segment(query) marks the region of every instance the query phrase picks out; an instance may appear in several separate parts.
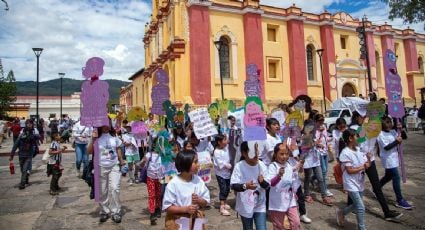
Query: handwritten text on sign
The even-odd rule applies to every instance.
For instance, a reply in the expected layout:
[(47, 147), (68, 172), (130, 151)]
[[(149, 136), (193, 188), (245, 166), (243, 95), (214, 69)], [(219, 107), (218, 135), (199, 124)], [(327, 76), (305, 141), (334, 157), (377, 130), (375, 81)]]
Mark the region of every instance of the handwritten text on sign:
[(218, 134), (218, 132), (211, 119), (207, 109), (205, 108), (200, 108), (189, 113), (190, 120), (193, 122), (193, 126), (196, 137), (199, 139)]

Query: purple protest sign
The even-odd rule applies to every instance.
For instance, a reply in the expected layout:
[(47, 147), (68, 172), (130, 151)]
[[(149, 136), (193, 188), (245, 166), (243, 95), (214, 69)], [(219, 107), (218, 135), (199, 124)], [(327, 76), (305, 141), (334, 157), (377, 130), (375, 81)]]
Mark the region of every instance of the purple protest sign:
[(169, 88), (168, 84), (169, 82), (167, 74), (163, 69), (159, 69), (156, 73), (155, 75), (156, 81), (156, 85), (152, 87), (152, 94), (151, 92), (152, 104), (151, 113), (158, 115), (165, 115), (165, 111), (163, 109), (163, 105), (164, 101), (169, 100), (170, 96)]
[(384, 60), (385, 82), (386, 93), (388, 100), (388, 114), (394, 118), (402, 118), (405, 114), (404, 107), (402, 99), (402, 90), (401, 79), (397, 72), (396, 59), (394, 52), (388, 49), (385, 53)]
[[(391, 117), (395, 118), (402, 118), (405, 114), (404, 106), (402, 99), (402, 90), (401, 79), (399, 75), (398, 76), (396, 61), (396, 56), (393, 51), (388, 49), (385, 53), (384, 59), (385, 83), (386, 93), (388, 100), (388, 112)], [(407, 180), (405, 165), (404, 160), (403, 145), (399, 143), (398, 149), (399, 159), (402, 178), (404, 184)], [(399, 136), (402, 130), (398, 130)], [(400, 122), (399, 119), (397, 119), (397, 122)]]
[(244, 90), (247, 98), (248, 97), (253, 96), (260, 97), (261, 95), (261, 89), (259, 77), (259, 71), (256, 64), (248, 64), (246, 69), (247, 75), (247, 79), (244, 84)]
[(85, 126), (94, 127), (109, 126), (109, 120), (107, 114), (107, 104), (109, 100), (109, 94), (108, 90), (109, 86), (107, 82), (98, 80), (103, 73), (104, 62), (101, 58), (93, 57), (88, 60), (85, 67), (83, 67), (82, 72), (83, 76), (88, 80), (82, 84), (81, 91), (81, 102), (82, 106), (81, 115), (81, 124)]
[(267, 139), (267, 135), (265, 127), (266, 123), (266, 117), (262, 109), (262, 103), (260, 97), (248, 97), (245, 102), (245, 106), (244, 125), (245, 125), (244, 132), (244, 141), (263, 140)]
[(147, 126), (146, 125), (143, 121), (136, 121), (138, 122), (133, 122), (131, 125), (131, 131), (134, 136), (136, 140), (138, 148), (139, 147), (141, 147), (141, 140), (147, 138), (148, 130)]
[(100, 182), (100, 153), (98, 144), (98, 140), (97, 138), (93, 144), (94, 150), (93, 168), (94, 174), (94, 190), (95, 200), (96, 202), (100, 202), (100, 197), (101, 199), (100, 192), (101, 185)]

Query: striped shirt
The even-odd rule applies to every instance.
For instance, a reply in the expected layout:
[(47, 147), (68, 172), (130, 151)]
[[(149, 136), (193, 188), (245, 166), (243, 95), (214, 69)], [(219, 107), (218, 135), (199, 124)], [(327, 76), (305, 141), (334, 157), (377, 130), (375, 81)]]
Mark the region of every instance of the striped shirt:
[[(60, 154), (56, 154), (50, 155), (49, 164), (60, 164), (62, 156), (61, 152)], [(60, 144), (56, 141), (52, 141), (51, 146), (50, 144), (50, 148), (53, 152), (54, 151), (60, 150)]]

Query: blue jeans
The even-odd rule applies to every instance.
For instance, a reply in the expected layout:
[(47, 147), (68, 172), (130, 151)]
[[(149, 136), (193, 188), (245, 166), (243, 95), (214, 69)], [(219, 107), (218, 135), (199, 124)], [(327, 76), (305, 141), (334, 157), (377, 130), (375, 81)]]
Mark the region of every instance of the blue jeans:
[(359, 230), (364, 230), (365, 228), (364, 218), (365, 212), (365, 207), (362, 199), (363, 193), (364, 192), (353, 192), (349, 191), (348, 194), (351, 199), (353, 202), (353, 204), (349, 205), (343, 209), (343, 212), (344, 216), (352, 212), (353, 211), (355, 211)]
[(253, 230), (253, 222), (255, 222), (255, 224), (256, 230), (267, 230), (266, 219), (266, 213), (260, 212), (255, 212), (252, 218), (248, 218), (241, 216), (242, 226), (243, 224), (243, 230)]
[(29, 172), (31, 171), (32, 160), (32, 156), (20, 156), (19, 158), (19, 162), (21, 173), (21, 179), (20, 183), (21, 185), (25, 185), (28, 181)]
[(396, 168), (386, 169), (385, 168), (385, 173), (384, 177), (381, 178), (380, 182), (381, 188), (388, 182), (391, 180), (392, 180), (393, 184), (393, 189), (395, 193), (397, 201), (398, 202), (402, 200), (403, 198), (401, 191), (400, 181), (400, 177), (398, 169), (398, 167), (394, 167)]
[(316, 167), (304, 169), (304, 195), (306, 196), (310, 196), (310, 183), (312, 174), (314, 174), (314, 175), (318, 181), (319, 186), (322, 198), (326, 197), (326, 188), (323, 182), (323, 175), (319, 166), (316, 166)]
[(320, 158), (320, 166), (321, 166), (323, 182), (325, 189), (327, 189), (327, 181), (326, 177), (327, 179), (328, 165), (328, 155), (321, 155)]
[(87, 144), (81, 144), (77, 143), (75, 144), (76, 160), (76, 169), (79, 171), (81, 167), (81, 163), (83, 163), (84, 166), (82, 167), (86, 168), (88, 164), (88, 157), (87, 148)]

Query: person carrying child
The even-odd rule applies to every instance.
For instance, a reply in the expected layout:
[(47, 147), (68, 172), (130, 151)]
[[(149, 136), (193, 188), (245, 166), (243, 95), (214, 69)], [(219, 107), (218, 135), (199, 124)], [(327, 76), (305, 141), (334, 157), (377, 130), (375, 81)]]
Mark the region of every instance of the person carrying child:
[[(205, 217), (202, 210), (210, 201), (210, 194), (208, 189), (202, 179), (197, 175), (199, 168), (197, 153), (192, 150), (183, 150), (181, 153), (177, 154), (175, 162), (176, 169), (180, 173), (169, 182), (165, 190), (162, 209), (166, 211), (165, 226), (166, 230), (179, 230), (179, 224), (183, 218), (189, 218), (192, 224), (193, 219)], [(206, 230), (205, 226), (202, 227)]]
[(264, 178), (267, 172), (267, 168), (263, 162), (259, 160), (259, 156), (258, 143), (254, 141), (247, 142), (245, 141), (241, 143), (241, 152), (242, 156), (241, 161), (235, 165), (231, 179), (231, 188), (237, 192), (236, 205), (235, 209), (241, 217), (243, 228), (243, 230), (253, 230), (253, 224), (255, 221), (256, 230), (263, 230), (267, 229), (266, 222), (266, 190), (271, 186)]
[(61, 138), (60, 133), (56, 132), (52, 134), (53, 140), (50, 146), (49, 153), (50, 156), (49, 159), (47, 167), (47, 174), (48, 176), (52, 175), (50, 186), (50, 195), (58, 195), (60, 190), (60, 188), (58, 184), (59, 180), (62, 175), (63, 168), (61, 167), (62, 152), (66, 150), (68, 148), (64, 145), (61, 150), (60, 146), (60, 142)]
[(287, 145), (283, 143), (280, 143), (275, 146), (272, 158), (272, 162), (269, 166), (266, 180), (270, 182), (269, 209), (270, 218), (273, 224), (273, 230), (280, 230), (284, 229), (283, 222), (285, 216), (288, 216), (291, 230), (296, 230), (300, 229), (300, 218), (298, 213), (296, 192), (300, 186), (300, 181), (298, 177), (298, 170), (291, 165), (288, 161), (290, 156), (290, 151)]

